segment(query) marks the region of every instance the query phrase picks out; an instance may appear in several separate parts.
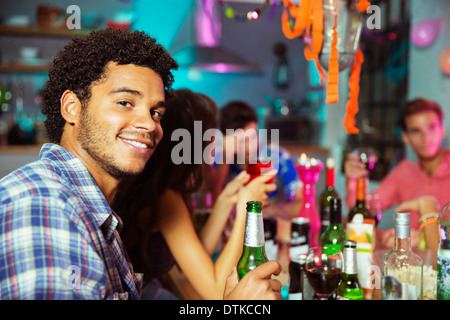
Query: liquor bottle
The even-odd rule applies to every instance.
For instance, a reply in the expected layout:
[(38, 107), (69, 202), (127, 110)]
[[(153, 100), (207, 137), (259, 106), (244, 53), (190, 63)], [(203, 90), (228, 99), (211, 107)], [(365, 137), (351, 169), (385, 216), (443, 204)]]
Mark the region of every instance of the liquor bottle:
[(349, 240), (344, 241), (344, 250), (343, 254), (344, 258), (344, 268), (341, 281), (336, 290), (337, 300), (363, 300), (363, 289), (360, 284), (358, 278), (356, 247), (357, 245), (355, 241)]
[(348, 240), (348, 236), (341, 224), (342, 218), (341, 198), (330, 198), (330, 224), (327, 229), (323, 234), (321, 238), (321, 246), (327, 246), (337, 248), (343, 250), (344, 241)]
[(326, 163), (326, 185), (325, 190), (321, 193), (320, 198), (320, 211), (321, 227), (320, 234), (323, 234), (326, 230), (330, 222), (330, 217), (329, 213), (330, 207), (330, 198), (339, 198), (339, 194), (335, 189), (335, 163), (334, 158), (327, 158)]
[(314, 300), (314, 291), (308, 281), (306, 275), (306, 270), (305, 266), (307, 254), (299, 254), (291, 258), (289, 265), (289, 289), (288, 300)]
[(372, 217), (371, 213), (367, 207), (366, 206), (366, 201), (365, 203), (366, 195), (366, 177), (362, 177), (357, 179), (356, 196), (356, 201), (355, 206), (349, 211), (348, 218), (348, 222), (352, 222), (355, 215), (360, 214), (362, 215), (364, 219), (372, 219)]
[(372, 216), (370, 211), (366, 206), (366, 178), (357, 178), (357, 193), (355, 206), (349, 211), (348, 218), (347, 231), (350, 240), (356, 241), (357, 245), (357, 261), (358, 273), (360, 282), (367, 293), (371, 291), (370, 276), (369, 268), (373, 263), (373, 258), (372, 256), (374, 248), (376, 231), (376, 221)]
[(268, 261), (265, 251), (265, 242), (263, 221), (262, 208), (262, 203), (258, 201), (248, 201), (246, 206), (247, 211), (243, 251), (239, 261), (238, 260), (237, 269), (239, 279), (241, 279), (247, 272)]
[(450, 239), (449, 235), (450, 229), (450, 203), (447, 203), (441, 211), (439, 219), (440, 231), (440, 245), (438, 249), (437, 258), (437, 300), (450, 300)]
[(410, 241), (410, 212), (395, 212), (394, 217), (395, 241), (394, 248), (384, 256), (383, 263), (382, 290), (382, 300), (423, 300), (423, 260), (411, 250)]

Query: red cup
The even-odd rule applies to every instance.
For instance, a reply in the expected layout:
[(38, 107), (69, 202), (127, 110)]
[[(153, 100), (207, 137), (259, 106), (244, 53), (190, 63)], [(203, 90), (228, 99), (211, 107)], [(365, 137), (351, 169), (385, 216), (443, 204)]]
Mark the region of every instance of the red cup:
[[(250, 179), (247, 183), (247, 184), (254, 179), (261, 175), (261, 173), (262, 169), (267, 168), (271, 168), (271, 164), (270, 160), (268, 163), (262, 163), (258, 161), (256, 164), (248, 164), (246, 170), (250, 175)], [(275, 176), (267, 182), (268, 183), (273, 183), (275, 179)]]

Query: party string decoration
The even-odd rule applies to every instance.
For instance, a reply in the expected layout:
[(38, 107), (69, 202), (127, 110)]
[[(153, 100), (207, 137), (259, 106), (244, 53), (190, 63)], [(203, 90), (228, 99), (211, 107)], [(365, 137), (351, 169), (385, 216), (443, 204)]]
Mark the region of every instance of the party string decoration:
[[(248, 21), (256, 21), (259, 17), (262, 11), (264, 11), (269, 4), (270, 4), (271, 0), (267, 0), (258, 7), (253, 10), (243, 13), (239, 12), (234, 9), (224, 0), (219, 0), (219, 3), (222, 5), (224, 12), (225, 17), (239, 21), (243, 22)], [(274, 1), (276, 7), (276, 5), (277, 1), (278, 0)]]
[[(328, 70), (327, 75), (319, 62), (319, 55), (322, 50), (322, 46), (324, 42), (324, 17), (323, 4), (322, 0), (301, 0), (298, 6), (292, 4), (290, 0), (283, 0), (284, 10), (282, 16), (282, 30), (285, 36), (289, 39), (293, 39), (301, 36), (308, 41), (304, 51), (305, 58), (310, 61), (314, 61), (320, 76), (320, 83), (324, 83), (327, 79), (326, 90), (326, 104), (339, 102), (338, 101), (339, 63), (338, 65), (339, 53), (337, 46), (338, 36), (337, 32), (338, 22), (336, 9), (334, 7), (334, 25), (332, 29), (332, 34), (331, 51), (328, 63)], [(347, 133), (356, 134), (360, 131), (355, 126), (356, 122), (355, 117), (358, 111), (358, 100), (361, 65), (364, 60), (362, 52), (358, 46), (357, 51), (354, 55), (354, 61), (350, 72), (349, 85), (349, 99), (346, 105), (346, 112), (343, 125)], [(370, 5), (369, 0), (359, 0), (356, 7), (360, 12), (365, 12)], [(290, 17), (295, 21), (293, 23)]]

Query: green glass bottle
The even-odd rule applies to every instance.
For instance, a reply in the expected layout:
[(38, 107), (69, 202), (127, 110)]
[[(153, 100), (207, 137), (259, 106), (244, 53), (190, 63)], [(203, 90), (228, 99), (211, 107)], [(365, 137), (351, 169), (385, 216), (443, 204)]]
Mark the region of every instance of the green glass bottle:
[(245, 231), (243, 251), (237, 266), (237, 271), (240, 280), (246, 273), (269, 260), (266, 255), (265, 250), (265, 242), (262, 209), (262, 203), (258, 201), (249, 201), (247, 204), (247, 211)]
[(355, 215), (360, 214), (362, 215), (364, 219), (373, 219), (370, 211), (366, 206), (366, 201), (365, 203), (366, 195), (366, 179), (367, 178), (363, 177), (357, 179), (356, 198), (356, 202), (354, 207), (349, 211), (348, 218), (348, 222), (352, 222)]
[(349, 240), (344, 241), (344, 250), (343, 254), (344, 258), (344, 268), (341, 281), (338, 286), (336, 290), (337, 300), (363, 300), (363, 289), (360, 284), (358, 279), (358, 275), (356, 249), (357, 245), (355, 241)]
[(330, 208), (330, 198), (339, 198), (339, 195), (335, 188), (335, 163), (334, 158), (327, 158), (326, 163), (326, 186), (323, 192), (321, 193), (319, 201), (320, 205), (320, 209), (321, 229), (320, 234), (322, 235), (326, 230), (329, 225), (330, 221), (330, 216), (329, 212)]
[(327, 229), (323, 234), (321, 238), (321, 246), (326, 246), (335, 248), (343, 250), (344, 242), (346, 240), (348, 240), (348, 236), (343, 228), (341, 223), (342, 219), (342, 207), (340, 198), (330, 198), (330, 224)]

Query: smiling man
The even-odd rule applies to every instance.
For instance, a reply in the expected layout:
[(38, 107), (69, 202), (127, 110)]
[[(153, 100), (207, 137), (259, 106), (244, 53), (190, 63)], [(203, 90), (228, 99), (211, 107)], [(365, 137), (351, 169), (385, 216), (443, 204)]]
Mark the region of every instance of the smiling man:
[[(125, 30), (106, 29), (95, 31), (85, 37), (75, 38), (55, 57), (43, 95), (46, 131), (51, 143), (43, 144), (38, 160), (16, 170), (0, 180), (0, 300), (9, 299), (139, 299), (142, 276), (135, 274), (119, 235), (123, 222), (109, 207), (121, 179), (140, 174), (164, 134), (160, 122), (165, 110), (165, 102), (171, 95), (172, 71), (179, 67), (165, 49), (152, 38), (142, 32)], [(270, 261), (251, 271), (244, 281), (237, 282), (237, 272), (230, 270), (223, 298), (232, 299), (252, 299), (281, 298), (279, 281), (271, 280), (269, 275), (281, 273), (281, 266), (275, 261)]]
[[(420, 199), (425, 196), (431, 196), (436, 199), (438, 208), (444, 206), (450, 199), (447, 191), (450, 187), (450, 151), (442, 148), (442, 142), (445, 137), (445, 127), (443, 123), (444, 114), (441, 108), (436, 102), (421, 97), (408, 102), (401, 111), (399, 123), (402, 129), (402, 136), (403, 142), (411, 147), (417, 157), (417, 163), (407, 159), (402, 160), (381, 182), (378, 188), (371, 193), (379, 196), (381, 211), (395, 205), (401, 206), (402, 210), (411, 210), (411, 228), (419, 230), (419, 213), (415, 210)], [(355, 181), (357, 177), (367, 176), (368, 172), (365, 165), (359, 161), (359, 156), (352, 154), (348, 154), (345, 164), (345, 171), (347, 178), (347, 189), (346, 200), (349, 207), (354, 206), (355, 192)]]
[(164, 48), (142, 32), (106, 29), (96, 31), (85, 37), (75, 38), (55, 57), (43, 95), (44, 106), (42, 111), (47, 117), (45, 124), (50, 142), (42, 147), (38, 160), (22, 167), (0, 180), (0, 298), (6, 299), (139, 299), (140, 277), (135, 275), (119, 236), (122, 222), (110, 208), (109, 204), (121, 179), (140, 173), (163, 135), (160, 120), (164, 113), (166, 97), (170, 95), (173, 78), (171, 70), (179, 67)]

